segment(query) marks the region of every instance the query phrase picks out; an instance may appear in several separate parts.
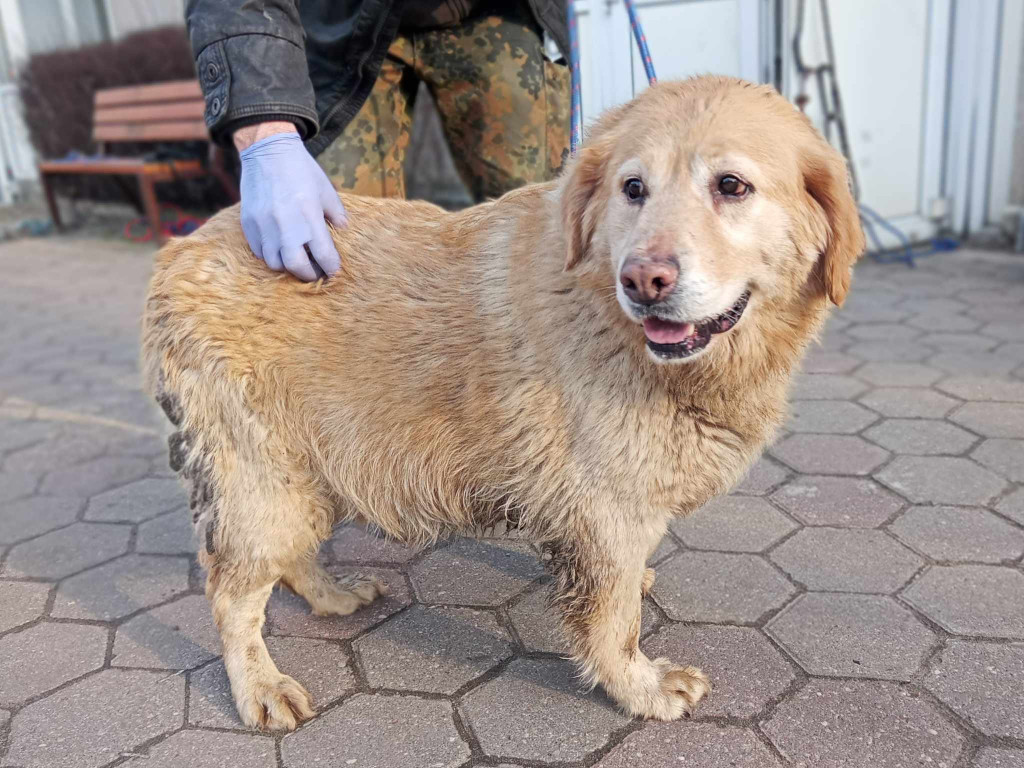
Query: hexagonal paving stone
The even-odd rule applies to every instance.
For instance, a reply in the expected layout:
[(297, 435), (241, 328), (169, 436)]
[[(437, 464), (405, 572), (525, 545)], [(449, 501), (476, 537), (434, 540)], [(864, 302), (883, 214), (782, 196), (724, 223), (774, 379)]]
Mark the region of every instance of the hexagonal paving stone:
[(806, 687), (782, 703), (762, 729), (783, 755), (796, 765), (817, 768), (906, 768), (909, 764), (953, 767), (963, 746), (963, 738), (936, 708), (910, 690), (893, 683), (870, 681), (811, 680)]
[(992, 349), (1001, 342), (972, 332), (952, 332), (944, 331), (924, 334), (918, 340), (921, 344), (929, 346), (940, 351), (947, 351), (959, 349), (970, 349), (974, 351), (987, 351)]
[(1024, 554), (1024, 532), (1012, 526), (985, 509), (949, 507), (915, 507), (906, 511), (891, 527), (892, 532), (904, 542), (933, 559), (943, 561), (972, 561), (995, 562), (1015, 559)]
[(950, 375), (959, 375), (969, 370), (974, 375), (999, 376), (1006, 376), (1017, 364), (995, 350), (990, 352), (942, 352), (926, 360), (928, 365)]
[(865, 361), (888, 362), (919, 362), (924, 360), (935, 352), (935, 348), (924, 345), (919, 341), (862, 341), (851, 346), (845, 350), (846, 354)]
[(929, 503), (959, 505), (983, 505), (1002, 491), (1007, 483), (993, 473), (964, 458), (899, 456), (875, 477), (916, 503)]
[(932, 312), (915, 315), (906, 322), (911, 325), (920, 329), (935, 333), (942, 332), (966, 332), (975, 331), (983, 324), (974, 318), (956, 314), (938, 314)]
[(83, 504), (80, 500), (74, 498), (41, 496), (35, 496), (4, 504), (3, 513), (0, 517), (0, 544), (12, 543), (30, 538), (69, 524), (74, 521)]
[(139, 525), (136, 546), (136, 551), (143, 553), (168, 554), (193, 554), (197, 549), (197, 543), (190, 520), (190, 516), (187, 509), (177, 509)]
[[(517, 634), (527, 651), (558, 654), (564, 656), (568, 654), (568, 646), (562, 632), (556, 610), (548, 606), (549, 588), (547, 583), (516, 602), (508, 613)], [(641, 604), (641, 638), (649, 635), (658, 628), (660, 620), (649, 596)]]
[(31, 495), (35, 492), (38, 481), (37, 476), (19, 473), (0, 472), (0, 503), (5, 503)]
[(327, 544), (332, 554), (332, 559), (343, 562), (362, 564), (370, 563), (379, 564), (403, 564), (416, 555), (417, 551), (385, 538), (382, 534), (370, 532), (357, 525), (351, 524), (340, 528)]
[(766, 704), (784, 691), (796, 678), (791, 665), (758, 630), (748, 627), (673, 625), (664, 626), (643, 642), (641, 647), (650, 658), (665, 657), (685, 666), (693, 665), (701, 669), (712, 681), (715, 693), (701, 702), (694, 715), (699, 718), (722, 716), (740, 718), (752, 717), (758, 714)]
[(487, 755), (539, 761), (576, 761), (607, 744), (611, 733), (629, 722), (599, 689), (584, 695), (573, 664), (567, 661), (550, 659), (515, 659), (498, 677), (467, 694), (460, 705), (460, 711)]
[(0, 454), (12, 452), (18, 449), (30, 446), (54, 436), (58, 429), (53, 423), (31, 420), (11, 419), (3, 418), (0, 424)]
[(17, 582), (0, 580), (0, 633), (29, 622), (41, 615), (52, 585), (35, 582)]
[(0, 704), (16, 705), (102, 666), (105, 658), (108, 632), (105, 628), (67, 624), (41, 623), (20, 632), (13, 633), (0, 638)]
[(861, 403), (886, 417), (903, 418), (942, 418), (958, 404), (956, 400), (931, 390), (901, 387), (886, 387), (873, 390), (860, 398)]
[(135, 670), (105, 670), (34, 703), (19, 712), (12, 725), (7, 763), (28, 768), (97, 768), (110, 762), (148, 740), (180, 727), (184, 714), (184, 678), (168, 677), (164, 673)]
[(753, 555), (692, 552), (686, 552), (673, 557), (660, 566), (653, 590), (654, 599), (672, 620), (720, 623), (752, 623), (768, 611), (781, 607), (795, 590), (791, 584), (761, 558)]
[(908, 325), (897, 323), (874, 322), (857, 324), (847, 329), (846, 333), (856, 339), (871, 341), (911, 341), (921, 336), (921, 331)]
[(759, 495), (766, 493), (786, 479), (789, 474), (788, 470), (766, 457), (762, 456), (752, 466), (744, 478), (734, 489), (736, 493)]
[(145, 556), (132, 554), (79, 574), (64, 581), (59, 588), (52, 611), (53, 617), (64, 618), (91, 619), (106, 621), (119, 618), (167, 600), (188, 590), (189, 560), (182, 558)]
[(357, 640), (353, 645), (370, 687), (447, 694), (451, 694), (511, 655), (512, 651), (510, 639), (491, 613), (465, 608), (435, 607), (417, 605)]
[(955, 711), (986, 735), (1007, 738), (1024, 739), (1024, 718), (1020, 717), (1024, 709), (1024, 644), (1000, 645), (959, 641), (953, 641), (940, 654), (931, 672), (923, 679), (924, 686)]
[(1024, 438), (1024, 403), (968, 402), (952, 413), (949, 418), (967, 428), (986, 437), (1013, 438)]
[(805, 373), (812, 374), (826, 373), (831, 374), (841, 374), (848, 373), (861, 364), (862, 360), (836, 352), (831, 352), (818, 348), (810, 351), (803, 360), (802, 369)]
[(137, 522), (154, 517), (159, 514), (179, 507), (188, 500), (181, 485), (176, 479), (146, 478), (95, 496), (90, 500), (85, 515), (85, 519), (97, 521), (124, 521)]
[(951, 632), (956, 634), (1015, 639), (1024, 638), (1024, 573), (1007, 567), (976, 565), (932, 566), (916, 581), (904, 591), (904, 599)]
[[(349, 666), (349, 656), (340, 646), (332, 642), (310, 638), (268, 637), (266, 643), (269, 653), (281, 672), (291, 676), (304, 686), (313, 698), (314, 707), (320, 708), (355, 690), (355, 678)], [(189, 689), (189, 723), (195, 726), (217, 728), (244, 728), (236, 709), (223, 661), (219, 660), (191, 674)]]
[(998, 439), (987, 439), (972, 452), (971, 456), (978, 462), (1010, 480), (1017, 482), (1024, 482), (1024, 440)]
[(136, 616), (117, 629), (113, 651), (113, 665), (179, 670), (194, 668), (218, 656), (220, 652), (220, 645), (208, 602), (204, 596), (192, 595)]
[(888, 597), (864, 595), (809, 593), (800, 597), (768, 623), (765, 630), (782, 645), (810, 675), (879, 678), (910, 681), (937, 640), (934, 634), (907, 610)]
[(421, 768), (428, 766), (451, 768), (462, 764), (470, 755), (470, 750), (455, 729), (451, 704), (447, 701), (422, 699), (406, 696), (388, 696), (359, 694), (283, 741), (281, 750), (284, 765), (288, 768), (302, 768), (318, 763), (341, 766), (378, 766), (390, 768)]
[(899, 305), (901, 309), (919, 315), (933, 316), (946, 315), (955, 315), (967, 309), (968, 305), (956, 299), (946, 298), (936, 298), (925, 296), (911, 296)]
[(1024, 382), (1005, 380), (992, 377), (972, 376), (955, 376), (943, 380), (936, 385), (938, 389), (965, 400), (976, 401), (988, 401), (1024, 403)]
[(791, 396), (795, 400), (806, 400), (833, 399), (837, 400), (852, 399), (861, 393), (867, 388), (865, 384), (857, 379), (847, 375), (824, 373), (800, 373), (795, 377)]
[(793, 402), (791, 416), (787, 423), (786, 428), (794, 432), (845, 434), (855, 434), (873, 422), (878, 418), (876, 414), (852, 402), (837, 400), (806, 400)]
[(6, 575), (42, 578), (55, 580), (108, 560), (126, 551), (131, 532), (127, 526), (89, 523), (77, 523), (15, 546), (8, 556), (4, 569)]
[(798, 472), (816, 474), (866, 475), (883, 463), (888, 457), (888, 453), (858, 437), (841, 435), (798, 434), (788, 437), (771, 450), (774, 455)]
[(728, 766), (732, 768), (781, 768), (782, 763), (749, 729), (732, 726), (721, 726), (704, 723), (697, 723), (685, 725), (653, 723), (631, 734), (598, 763), (594, 768), (637, 768), (641, 766)]
[[(1018, 318), (1017, 322), (1000, 322), (990, 323), (982, 327), (978, 332), (994, 339), (1006, 341), (1024, 341), (1024, 324), (1021, 323)], [(1017, 309), (1021, 317), (1024, 317), (1024, 307), (1018, 307)]]
[(888, 419), (872, 427), (863, 434), (870, 440), (896, 453), (922, 455), (959, 454), (971, 447), (977, 439), (974, 435), (944, 421), (920, 419)]
[(849, 592), (888, 593), (901, 588), (924, 563), (921, 558), (882, 531), (857, 529), (843, 530), (828, 528), (807, 528), (802, 530), (771, 553), (771, 559), (797, 581), (814, 590)]
[(235, 765), (250, 768), (276, 768), (275, 744), (272, 738), (263, 736), (199, 731), (179, 731), (158, 744), (149, 748), (147, 755), (134, 758), (123, 764), (132, 768), (180, 768), (185, 765), (191, 768), (222, 768)]
[(366, 576), (373, 576), (389, 587), (391, 593), (378, 599), (345, 617), (313, 615), (306, 601), (285, 589), (276, 589), (268, 604), (267, 614), (272, 634), (330, 639), (349, 639), (379, 623), (411, 603), (412, 597), (404, 577), (400, 572), (370, 567), (332, 566), (327, 570), (335, 576), (354, 573)]
[(69, 468), (77, 464), (94, 459), (102, 455), (104, 451), (104, 445), (93, 436), (74, 436), (64, 435), (12, 453), (4, 460), (4, 469), (12, 473), (39, 476), (48, 471), (60, 468)]
[(861, 379), (877, 386), (886, 387), (927, 387), (943, 376), (941, 372), (923, 364), (911, 362), (876, 362), (866, 364), (856, 372), (856, 376)]
[[(525, 647), (528, 651), (564, 654), (568, 651), (556, 611), (549, 606), (549, 587), (545, 585), (519, 600), (509, 611), (509, 615), (516, 632)], [(642, 631), (647, 629), (642, 619)]]
[(1000, 513), (1014, 520), (1024, 527), (1024, 487), (1015, 491), (999, 501), (996, 508)]
[(531, 582), (543, 574), (543, 570), (534, 551), (526, 543), (482, 541), (470, 539), (458, 539), (448, 547), (431, 553), (413, 568), (411, 575), (417, 593), (423, 602), (483, 606), (499, 605), (522, 591)]
[(1001, 749), (987, 747), (980, 750), (970, 768), (1024, 768), (1024, 751)]
[(125, 457), (103, 457), (77, 465), (55, 469), (46, 476), (40, 489), (44, 493), (60, 496), (91, 496), (123, 484), (142, 478), (148, 469), (148, 461)]
[(871, 528), (881, 525), (900, 509), (903, 503), (899, 498), (870, 479), (818, 476), (802, 476), (793, 479), (772, 495), (773, 500), (807, 525), (830, 525)]
[(689, 548), (739, 552), (758, 552), (766, 549), (785, 535), (796, 529), (796, 525), (763, 499), (752, 497), (732, 496), (713, 499), (688, 517), (675, 520), (669, 526)]

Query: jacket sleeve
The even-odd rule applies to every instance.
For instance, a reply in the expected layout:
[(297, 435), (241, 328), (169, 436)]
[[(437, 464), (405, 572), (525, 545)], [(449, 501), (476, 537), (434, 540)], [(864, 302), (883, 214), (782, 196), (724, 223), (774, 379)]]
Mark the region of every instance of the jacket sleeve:
[(304, 36), (297, 6), (298, 0), (188, 0), (186, 7), (186, 23), (199, 79), (205, 98), (205, 120), (215, 142), (229, 143), (233, 129), (243, 125), (269, 120), (286, 120), (295, 122), (304, 140), (312, 138), (319, 130), (313, 89), (310, 81), (304, 49)]

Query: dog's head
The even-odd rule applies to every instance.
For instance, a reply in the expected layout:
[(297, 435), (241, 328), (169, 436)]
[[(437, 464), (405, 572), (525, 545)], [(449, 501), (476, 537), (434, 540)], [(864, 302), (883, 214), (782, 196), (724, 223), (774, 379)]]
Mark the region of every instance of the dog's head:
[(704, 77), (659, 84), (601, 118), (563, 177), (561, 192), (567, 243), (566, 269), (588, 268), (606, 279), (610, 274), (619, 306), (629, 320), (642, 325), (649, 354), (657, 361), (691, 360), (764, 307), (820, 297), (841, 305), (849, 287), (852, 265), (863, 250), (864, 240), (843, 157), (818, 134), (808, 119), (771, 88), (720, 77)]

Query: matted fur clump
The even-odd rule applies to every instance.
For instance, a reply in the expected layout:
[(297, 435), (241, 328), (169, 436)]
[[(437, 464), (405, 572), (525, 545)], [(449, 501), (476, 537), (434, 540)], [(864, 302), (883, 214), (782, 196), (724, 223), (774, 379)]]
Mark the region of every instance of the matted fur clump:
[(260, 635), (266, 600), (278, 581), (303, 596), (316, 614), (348, 614), (387, 590), (373, 579), (336, 583), (315, 561), (318, 548), (342, 519), (372, 523), (399, 540), (418, 545), (511, 519), (546, 552), (564, 628), (580, 669), (632, 715), (670, 720), (689, 712), (710, 688), (699, 669), (647, 658), (638, 648), (641, 599), (655, 579), (646, 562), (673, 517), (687, 514), (736, 483), (784, 419), (788, 380), (833, 303), (842, 303), (863, 239), (843, 160), (798, 112), (771, 89), (721, 77), (657, 84), (629, 103), (604, 115), (560, 180), (522, 189), (456, 214), (422, 203), (342, 196), (351, 224), (333, 233), (344, 267), (334, 278), (309, 285), (271, 271), (247, 249), (236, 206), (220, 213), (194, 235), (168, 244), (157, 257), (144, 320), (143, 349), (147, 386), (177, 426), (171, 460), (191, 489), (210, 598), (237, 707), (246, 725), (290, 729), (313, 711), (302, 685), (277, 670)]

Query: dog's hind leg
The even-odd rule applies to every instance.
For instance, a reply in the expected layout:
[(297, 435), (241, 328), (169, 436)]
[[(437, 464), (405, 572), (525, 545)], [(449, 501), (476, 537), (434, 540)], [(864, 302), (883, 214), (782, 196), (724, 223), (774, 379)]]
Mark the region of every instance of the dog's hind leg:
[(211, 486), (212, 509), (208, 514), (207, 541), (199, 556), (208, 570), (206, 592), (222, 642), (224, 661), (238, 712), (245, 725), (266, 730), (290, 730), (314, 714), (310, 696), (298, 682), (278, 670), (262, 638), (266, 604), (274, 586), (300, 563), (312, 561), (321, 542), (330, 534), (332, 517), (330, 504), (321, 497), (318, 487), (285, 452), (266, 440), (235, 441), (213, 428), (197, 432), (205, 441), (207, 485)]
[(347, 575), (337, 578), (333, 577), (313, 558), (306, 558), (294, 564), (282, 577), (283, 584), (306, 600), (315, 615), (321, 616), (330, 615), (345, 616), (370, 603), (379, 596), (387, 595), (390, 591), (386, 585), (374, 578), (355, 575)]
[(551, 556), (548, 564), (555, 576), (554, 601), (560, 608), (574, 658), (591, 681), (602, 685), (610, 696), (629, 714), (662, 720), (673, 720), (690, 713), (703, 696), (711, 690), (708, 680), (699, 669), (675, 665), (666, 659), (650, 660), (639, 648), (642, 596), (653, 584), (654, 571), (644, 566), (649, 547), (634, 525), (619, 524), (614, 520), (602, 525), (589, 525), (571, 532), (559, 542), (546, 546)]
[(208, 576), (207, 592), (222, 642), (224, 660), (237, 710), (245, 725), (263, 730), (293, 730), (300, 722), (313, 716), (312, 700), (305, 688), (294, 679), (280, 672), (271, 658), (261, 634), (266, 604), (276, 580), (265, 573), (261, 579), (252, 579), (249, 575), (241, 576), (236, 569), (213, 565)]

